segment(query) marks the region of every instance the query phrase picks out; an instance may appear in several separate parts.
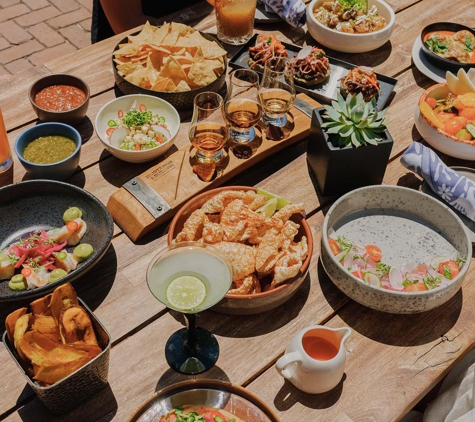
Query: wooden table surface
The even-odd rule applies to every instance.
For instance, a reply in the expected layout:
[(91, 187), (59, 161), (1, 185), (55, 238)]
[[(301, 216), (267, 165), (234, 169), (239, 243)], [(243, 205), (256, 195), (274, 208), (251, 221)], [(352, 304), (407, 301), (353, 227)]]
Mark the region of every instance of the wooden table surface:
[[(461, 289), (453, 299), (438, 309), (418, 315), (394, 315), (373, 311), (350, 300), (332, 284), (319, 262), (320, 236), (325, 212), (335, 199), (321, 196), (306, 161), (306, 141), (302, 141), (267, 159), (231, 180), (226, 184), (259, 186), (296, 202), (304, 202), (314, 237), (314, 251), (308, 276), (302, 287), (290, 302), (270, 313), (253, 316), (227, 316), (208, 311), (201, 315), (200, 324), (218, 337), (222, 352), (215, 368), (197, 378), (214, 378), (244, 386), (269, 404), (284, 422), (309, 421), (387, 421), (400, 419), (473, 347), (475, 340), (475, 306), (474, 265), (470, 270)], [(164, 347), (169, 335), (184, 325), (180, 313), (167, 310), (149, 293), (145, 279), (146, 267), (158, 249), (166, 243), (167, 223), (134, 243), (116, 226), (111, 246), (101, 263), (74, 284), (79, 295), (92, 309), (111, 334), (113, 341), (109, 374), (109, 385), (96, 396), (62, 417), (53, 416), (30, 389), (5, 349), (0, 346), (0, 421), (124, 421), (158, 389), (187, 378), (169, 370), (164, 357)], [(19, 133), (37, 122), (27, 96), (29, 86), (41, 76), (51, 73), (72, 73), (84, 79), (90, 86), (91, 98), (87, 121), (79, 128), (84, 140), (79, 169), (68, 181), (89, 191), (104, 202), (124, 183), (156, 163), (137, 165), (121, 162), (104, 150), (94, 132), (93, 122), (99, 109), (116, 95), (111, 67), (111, 51), (123, 34), (0, 81), (0, 102), (12, 147)], [(397, 78), (396, 94), (388, 110), (389, 128), (395, 142), (383, 183), (419, 188), (420, 180), (400, 165), (399, 157), (412, 141), (420, 141), (420, 136), (414, 127), (413, 111), (421, 92), (434, 83), (416, 69), (411, 60), (412, 45), (424, 26), (441, 20), (473, 25), (473, 1), (387, 0), (396, 12), (396, 22), (391, 41), (376, 51), (354, 55), (327, 51), (330, 55), (356, 64), (372, 66), (380, 73)], [(347, 358), (344, 378), (336, 388), (326, 394), (310, 395), (299, 391), (277, 374), (274, 365), (293, 336), (302, 328), (313, 324), (322, 324), (332, 327), (349, 326), (353, 331), (346, 344)], [(204, 2), (167, 18), (189, 24), (200, 30), (215, 33), (213, 8)], [(299, 45), (314, 42), (304, 29), (295, 29), (282, 24), (256, 25), (256, 31), (276, 32), (281, 39)], [(15, 156), (14, 169), (0, 177), (1, 185), (29, 179)], [(0, 304), (0, 324), (11, 310), (24, 304)], [(177, 146), (188, 142), (186, 122), (180, 129)], [(441, 157), (448, 163), (470, 166), (474, 164)], [(182, 113), (182, 121), (188, 121), (189, 114)], [(237, 50), (229, 48), (229, 58)]]

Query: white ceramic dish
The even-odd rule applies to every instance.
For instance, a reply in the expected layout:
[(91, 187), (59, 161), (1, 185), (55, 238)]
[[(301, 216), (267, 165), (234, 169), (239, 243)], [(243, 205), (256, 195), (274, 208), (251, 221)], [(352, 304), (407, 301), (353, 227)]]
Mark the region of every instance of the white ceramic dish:
[(438, 68), (431, 63), (424, 54), (422, 50), (422, 42), (420, 38), (421, 37), (417, 37), (413, 45), (412, 52), (412, 58), (415, 65), (418, 70), (423, 74), (434, 81), (440, 83), (444, 83), (445, 81), (446, 71)]
[(438, 128), (430, 122), (420, 113), (419, 105), (427, 97), (431, 97), (436, 99), (446, 98), (450, 90), (446, 84), (437, 84), (427, 89), (420, 98), (415, 108), (414, 117), (416, 127), (424, 140), (433, 147), (439, 151), (450, 156), (464, 160), (475, 160), (475, 146), (473, 142), (464, 140), (448, 134)]
[[(173, 144), (180, 126), (180, 117), (177, 111), (171, 104), (164, 100), (156, 97), (147, 95), (136, 94), (134, 95), (128, 95), (117, 98), (105, 104), (97, 114), (95, 122), (95, 128), (97, 135), (104, 146), (112, 155), (124, 161), (134, 163), (141, 163), (153, 160), (164, 154)], [(146, 109), (165, 117), (166, 125), (170, 128), (171, 136), (168, 141), (157, 147), (149, 150), (133, 151), (122, 150), (110, 144), (105, 132), (108, 128), (108, 121), (117, 119), (118, 110), (129, 111), (135, 101), (139, 104), (143, 104), (148, 108)]]
[(371, 33), (363, 34), (345, 33), (331, 29), (321, 24), (315, 17), (313, 11), (322, 5), (327, 0), (312, 0), (307, 8), (307, 27), (309, 32), (314, 39), (322, 45), (337, 51), (351, 53), (359, 53), (371, 51), (380, 47), (388, 41), (393, 31), (396, 17), (394, 12), (390, 6), (382, 0), (369, 0), (369, 9), (374, 5), (379, 9), (379, 14), (385, 18), (387, 25), (380, 30)]
[[(383, 186), (362, 187), (345, 195), (335, 202), (326, 215), (323, 228), (321, 259), (326, 272), (337, 287), (348, 296), (361, 304), (380, 311), (399, 314), (408, 314), (426, 311), (438, 307), (453, 297), (461, 287), (463, 279), (468, 270), (472, 253), (472, 245), (466, 230), (461, 221), (449, 207), (427, 195), (415, 190), (397, 186)], [(353, 236), (352, 241), (363, 244), (374, 244), (380, 247), (383, 253), (383, 262), (392, 265), (403, 265), (411, 261), (418, 262), (427, 256), (454, 254), (468, 259), (458, 274), (449, 285), (426, 291), (414, 292), (404, 292), (388, 290), (373, 286), (354, 276), (337, 261), (328, 245), (328, 238), (337, 235)]]

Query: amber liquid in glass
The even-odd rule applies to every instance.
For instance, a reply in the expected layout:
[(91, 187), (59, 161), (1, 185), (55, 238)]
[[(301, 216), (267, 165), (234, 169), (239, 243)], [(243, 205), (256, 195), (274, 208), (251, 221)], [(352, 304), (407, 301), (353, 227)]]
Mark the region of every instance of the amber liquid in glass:
[(0, 111), (0, 172), (6, 170), (10, 167), (11, 163), (11, 152), (5, 125), (3, 117), (1, 110)]
[(302, 344), (305, 351), (310, 357), (316, 360), (324, 361), (329, 360), (335, 357), (338, 353), (338, 349), (329, 341), (323, 338), (314, 335), (302, 337)]
[(230, 125), (237, 128), (246, 129), (253, 127), (260, 119), (262, 115), (262, 107), (255, 101), (244, 99), (237, 99), (232, 99), (225, 104), (225, 117)]
[(212, 154), (222, 149), (226, 142), (226, 128), (218, 123), (206, 122), (208, 123), (199, 123), (192, 127), (190, 131), (190, 141), (195, 148), (205, 154)]

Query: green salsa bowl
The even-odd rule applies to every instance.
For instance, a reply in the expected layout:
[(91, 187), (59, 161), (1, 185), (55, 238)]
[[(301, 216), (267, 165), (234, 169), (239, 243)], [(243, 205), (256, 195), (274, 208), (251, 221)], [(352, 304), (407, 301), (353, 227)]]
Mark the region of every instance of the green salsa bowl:
[[(71, 126), (61, 123), (44, 123), (31, 127), (20, 134), (15, 143), (15, 152), (24, 168), (33, 178), (37, 178), (55, 180), (64, 180), (71, 176), (78, 167), (82, 142), (81, 136), (78, 131)], [(49, 156), (58, 153), (55, 148), (61, 148), (61, 142), (55, 142), (55, 137), (64, 137), (73, 141), (75, 145), (74, 150), (68, 152), (69, 155), (57, 161), (47, 164), (40, 164), (25, 159), (24, 154), (25, 148), (34, 141), (46, 137), (51, 137), (48, 145), (37, 153)]]

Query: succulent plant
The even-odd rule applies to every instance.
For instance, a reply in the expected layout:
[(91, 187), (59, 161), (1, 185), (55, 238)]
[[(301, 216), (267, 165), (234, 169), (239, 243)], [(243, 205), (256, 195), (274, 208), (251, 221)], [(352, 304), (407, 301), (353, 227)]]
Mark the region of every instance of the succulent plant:
[(348, 95), (346, 101), (339, 93), (336, 101), (332, 101), (332, 106), (325, 105), (326, 112), (322, 116), (326, 122), (322, 124), (322, 128), (324, 128), (329, 136), (334, 146), (341, 147), (352, 145), (356, 147), (367, 144), (376, 145), (384, 139), (381, 135), (386, 129), (387, 123), (384, 119), (387, 109), (379, 112), (376, 108), (376, 101), (374, 98), (369, 102), (365, 102), (361, 93), (356, 96)]

